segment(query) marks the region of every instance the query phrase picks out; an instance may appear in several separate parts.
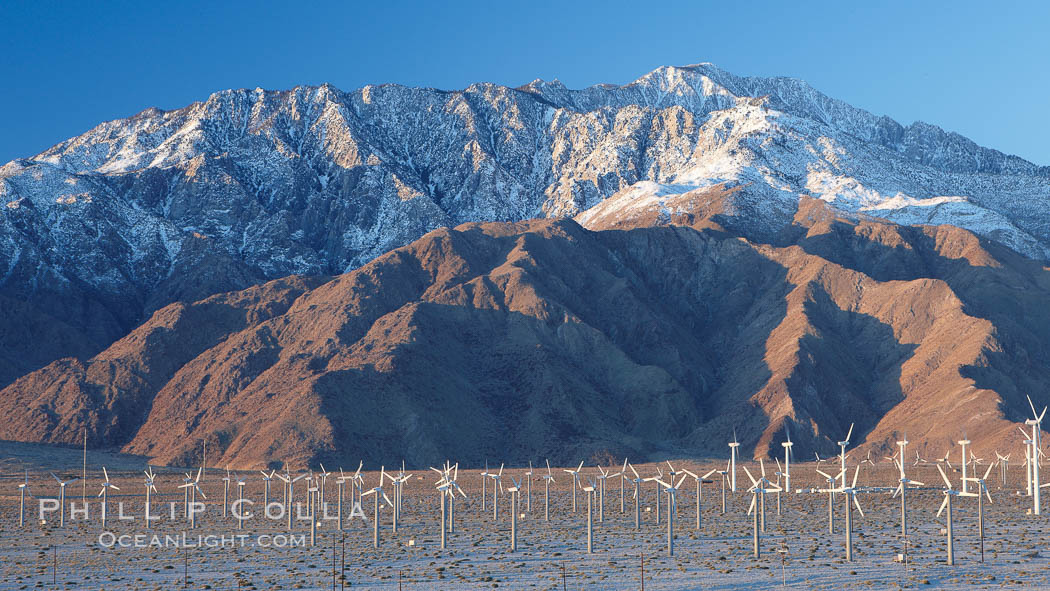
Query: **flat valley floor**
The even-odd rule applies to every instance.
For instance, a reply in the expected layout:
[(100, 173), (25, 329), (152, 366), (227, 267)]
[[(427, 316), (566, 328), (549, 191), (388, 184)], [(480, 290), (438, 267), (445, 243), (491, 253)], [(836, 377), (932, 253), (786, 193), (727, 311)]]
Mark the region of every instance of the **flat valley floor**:
[[(1026, 515), (1032, 500), (1020, 493), (1026, 486), (1023, 466), (1010, 466), (1005, 487), (995, 467), (987, 480), (995, 504), (985, 504), (984, 562), (980, 562), (976, 498), (956, 497), (954, 504), (955, 566), (946, 565), (945, 516), (935, 516), (944, 496), (938, 489), (909, 492), (908, 567), (897, 559), (904, 551), (899, 519), (900, 503), (886, 490), (858, 494), (864, 516), (854, 511), (854, 561), (845, 562), (844, 537), (845, 498), (835, 497), (835, 534), (828, 534), (828, 495), (817, 493), (782, 493), (779, 516), (776, 495), (766, 496), (766, 531), (761, 538), (761, 558), (752, 557), (752, 518), (745, 514), (751, 499), (742, 465), (736, 474), (739, 492), (727, 494), (727, 512), (722, 514), (719, 482), (703, 485), (702, 528), (697, 531), (695, 483), (690, 477), (681, 485), (674, 528), (675, 554), (667, 556), (666, 496), (661, 494), (661, 523), (656, 525), (656, 484), (641, 486), (641, 528), (634, 530), (633, 484), (625, 482), (624, 511), (620, 511), (620, 478), (608, 479), (601, 523), (594, 509), (594, 553), (586, 553), (586, 496), (578, 491), (578, 511), (572, 513), (571, 477), (558, 467), (551, 490), (549, 523), (543, 520), (543, 469), (535, 469), (530, 512), (522, 491), (517, 552), (510, 552), (510, 494), (499, 497), (499, 521), (493, 521), (490, 492), (482, 509), (480, 469), (460, 469), (459, 482), (469, 498), (456, 500), (454, 533), (449, 534), (447, 550), (439, 549), (439, 508), (433, 471), (416, 469), (404, 489), (403, 511), (396, 535), (391, 530), (391, 510), (380, 511), (380, 549), (372, 549), (372, 501), (367, 496), (363, 508), (370, 522), (351, 518), (341, 534), (332, 522), (321, 524), (315, 546), (260, 547), (257, 535), (288, 535), (287, 523), (254, 518), (240, 531), (232, 517), (222, 517), (224, 471), (210, 470), (205, 477), (206, 510), (193, 531), (183, 519), (182, 470), (159, 468), (153, 503), (165, 518), (149, 531), (143, 525), (143, 463), (137, 458), (109, 456), (110, 477), (121, 490), (112, 491), (107, 529), (117, 535), (226, 536), (248, 534), (244, 547), (102, 547), (99, 517), (101, 470), (91, 461), (85, 493), (91, 506), (90, 519), (57, 524), (57, 515), (40, 524), (36, 498), (27, 499), (26, 525), (18, 526), (20, 461), (30, 463), (29, 487), (35, 497), (57, 498), (58, 486), (42, 464), (49, 459), (61, 475), (80, 474), (79, 453), (66, 450), (50, 457), (10, 456), (0, 463), (0, 589), (483, 589), (642, 589), (661, 590), (706, 589), (872, 589), (905, 588), (956, 589), (1050, 588), (1050, 551), (1047, 547), (1048, 515)], [(862, 465), (859, 486), (895, 487), (898, 471), (889, 461)], [(823, 486), (815, 470), (836, 471), (836, 464), (792, 464), (793, 489)], [(262, 501), (263, 479), (258, 471), (232, 474), (245, 480), (244, 498)], [(908, 476), (934, 487), (942, 484), (934, 466), (908, 466)], [(675, 467), (706, 472), (725, 463), (683, 461)], [(324, 495), (334, 514), (338, 486), (329, 478)], [(66, 501), (81, 502), (80, 481), (68, 486)], [(504, 470), (504, 488), (526, 471), (518, 467)], [(309, 521), (295, 523), (294, 533), (309, 543)], [(295, 488), (296, 502), (305, 503), (306, 483), (300, 479)], [(635, 466), (643, 477), (656, 475), (656, 463)], [(377, 485), (378, 471), (365, 474), (366, 489)], [(121, 502), (130, 521), (116, 520), (116, 505)], [(280, 482), (274, 481), (270, 499), (282, 500)], [(598, 473), (594, 466), (584, 466), (585, 480)], [(171, 502), (176, 503), (176, 520), (169, 520)], [(948, 473), (958, 489), (960, 473)], [(231, 501), (237, 498), (236, 486), (230, 486)], [(745, 464), (757, 476), (758, 464)], [(776, 467), (765, 466), (771, 480)]]

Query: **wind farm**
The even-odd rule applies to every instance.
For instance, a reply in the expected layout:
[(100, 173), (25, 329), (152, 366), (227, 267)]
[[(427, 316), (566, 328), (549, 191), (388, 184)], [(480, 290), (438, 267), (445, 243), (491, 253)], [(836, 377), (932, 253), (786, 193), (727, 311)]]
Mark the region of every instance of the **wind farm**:
[[(100, 494), (83, 509), (79, 497), (63, 498), (67, 468), (7, 459), (0, 497), (3, 564), (0, 588), (15, 588), (41, 580), (72, 588), (181, 588), (237, 589), (250, 585), (273, 588), (392, 588), (420, 585), (452, 589), (466, 586), (559, 589), (563, 579), (579, 588), (648, 589), (766, 588), (960, 588), (1049, 584), (1043, 537), (1046, 526), (1027, 492), (1042, 486), (1034, 470), (1001, 465), (1009, 450), (982, 466), (974, 455), (964, 477), (961, 464), (908, 459), (903, 435), (896, 453), (886, 459), (853, 461), (842, 447), (832, 474), (825, 463), (807, 462), (789, 455), (775, 472), (763, 460), (741, 459), (734, 445), (723, 458), (677, 458), (663, 462), (627, 459), (615, 472), (591, 457), (567, 468), (551, 467), (546, 458), (480, 471), (448, 459), (438, 465), (387, 471), (386, 466), (325, 469), (214, 469), (155, 466), (133, 456), (106, 456), (105, 465), (88, 463), (87, 477)], [(175, 547), (159, 542), (121, 546), (119, 538), (142, 534), (193, 543)], [(702, 497), (704, 485), (718, 485), (719, 475), (726, 492), (726, 510)], [(625, 502), (601, 489), (604, 482), (625, 473)], [(530, 480), (543, 487), (543, 497), (530, 508), (525, 498)], [(747, 484), (731, 490), (732, 463), (737, 463)], [(338, 495), (320, 493), (328, 477), (338, 484)], [(778, 495), (777, 512), (769, 508), (770, 494)], [(283, 494), (269, 488), (272, 482), (285, 483)], [(207, 546), (223, 536), (238, 542)], [(237, 488), (224, 498), (227, 482)]]

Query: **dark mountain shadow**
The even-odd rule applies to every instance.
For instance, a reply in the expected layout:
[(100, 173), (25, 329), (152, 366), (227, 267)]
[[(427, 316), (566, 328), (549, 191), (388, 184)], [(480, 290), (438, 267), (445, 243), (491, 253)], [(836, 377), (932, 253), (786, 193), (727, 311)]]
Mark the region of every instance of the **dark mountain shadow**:
[[(812, 285), (804, 309), (814, 329), (799, 341), (799, 361), (795, 371), (786, 381), (795, 410), (795, 453), (808, 460), (816, 450), (823, 455), (831, 455), (840, 451), (836, 442), (846, 437), (851, 423), (855, 422), (851, 446), (861, 441), (904, 396), (900, 383), (902, 365), (913, 355), (917, 345), (899, 343), (891, 327), (872, 316), (840, 308), (820, 285)], [(782, 439), (776, 439), (771, 449), (779, 449)], [(804, 428), (806, 424), (818, 426), (818, 430)]]
[[(333, 421), (338, 449), (317, 458), (345, 461), (363, 455), (376, 461), (395, 461), (402, 452), (419, 463), (443, 461), (448, 455), (477, 464), (489, 458), (520, 462), (545, 457), (562, 463), (602, 453), (643, 457), (655, 454), (707, 454), (723, 450), (734, 426), (720, 417), (726, 408), (748, 421), (739, 434), (746, 447), (753, 447), (770, 419), (749, 400), (773, 375), (763, 360), (765, 339), (786, 315), (786, 270), (745, 243), (714, 232), (672, 227), (591, 233), (570, 222), (560, 222), (566, 233), (525, 240), (529, 284), (542, 299), (534, 304), (547, 315), (539, 318), (511, 311), (476, 307), (475, 289), (496, 289), (491, 279), (476, 287), (473, 280), (492, 270), (479, 268), (458, 280), (469, 295), (460, 304), (412, 303), (412, 342), (395, 347), (381, 371), (372, 365), (324, 374), (315, 386), (323, 401), (321, 412)], [(472, 253), (467, 258), (498, 267), (508, 250), (500, 248), (501, 258)], [(376, 431), (376, 425), (392, 425), (392, 429)]]
[[(798, 243), (805, 251), (882, 281), (930, 278), (944, 281), (960, 300), (967, 315), (987, 320), (995, 326), (996, 345), (987, 349), (981, 363), (965, 367), (962, 376), (975, 380), (975, 387), (997, 391), (1003, 399), (1002, 412), (1010, 420), (1026, 419), (1031, 413), (1024, 395), (1029, 393), (1038, 405), (1050, 404), (1050, 393), (1044, 389), (1050, 378), (1050, 271), (1043, 263), (1024, 257), (996, 242), (957, 228), (943, 227), (891, 226), (904, 242), (892, 246), (859, 234), (857, 225), (840, 220), (830, 224), (831, 232), (817, 236), (800, 238)], [(953, 250), (959, 256), (946, 256), (941, 252)]]

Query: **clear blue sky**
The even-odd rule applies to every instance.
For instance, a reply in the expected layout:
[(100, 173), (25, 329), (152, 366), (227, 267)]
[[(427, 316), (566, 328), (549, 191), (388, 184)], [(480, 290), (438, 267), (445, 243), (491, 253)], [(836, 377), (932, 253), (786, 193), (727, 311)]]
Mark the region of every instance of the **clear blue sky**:
[(963, 134), (982, 144), (1050, 165), (1050, 2), (1013, 2), (669, 2), (658, 6), (649, 2), (489, 2), (334, 2), (328, 5), (312, 2), (3, 2), (0, 13), (0, 162), (32, 154), (108, 119), (128, 116), (147, 107), (178, 108), (220, 89), (259, 86), (270, 89), (328, 82), (348, 91), (366, 84), (387, 82), (457, 89), (479, 80), (517, 86), (535, 78), (559, 78), (572, 88), (601, 82), (626, 83), (656, 67), (709, 61), (739, 75), (783, 75), (803, 78), (827, 94), (905, 123), (920, 119)]

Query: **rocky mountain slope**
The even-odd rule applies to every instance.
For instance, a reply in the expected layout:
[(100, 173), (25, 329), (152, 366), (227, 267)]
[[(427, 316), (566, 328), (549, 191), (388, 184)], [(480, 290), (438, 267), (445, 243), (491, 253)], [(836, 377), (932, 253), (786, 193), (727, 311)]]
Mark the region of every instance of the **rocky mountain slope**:
[(965, 429), (979, 454), (1017, 444), (1014, 425), (1028, 413), (1024, 393), (1046, 400), (1038, 386), (1050, 379), (1049, 269), (996, 243), (951, 226), (906, 227), (861, 216), (848, 218), (820, 200), (804, 199), (787, 222), (767, 229), (768, 242), (750, 241), (733, 228), (746, 227), (751, 213), (738, 210), (740, 187), (719, 187), (666, 198), (659, 209), (636, 208), (615, 217), (590, 210), (572, 220), (471, 224), (434, 231), (347, 274), (328, 279), (289, 278), (187, 304), (175, 303), (160, 309), (143, 325), (90, 360), (59, 359), (0, 391), (0, 439), (75, 443), (85, 428), (91, 440), (173, 463), (197, 462), (201, 439), (208, 439), (210, 461), (248, 468), (283, 462), (296, 466), (357, 461), (431, 463), (450, 457), (466, 462), (547, 457), (569, 463), (605, 450), (618, 457), (722, 454), (734, 427), (750, 455), (776, 454), (788, 428), (800, 457), (831, 453), (853, 420), (860, 449), (887, 450), (904, 431), (920, 453), (939, 456)]
[[(794, 218), (801, 196), (815, 196), (846, 212), (862, 212), (903, 223), (953, 224), (999, 241), (1029, 257), (1047, 259), (1050, 246), (1050, 171), (926, 124), (902, 125), (829, 98), (797, 79), (737, 77), (708, 64), (660, 68), (627, 85), (570, 90), (557, 82), (535, 81), (518, 89), (479, 83), (459, 92), (385, 85), (344, 92), (330, 86), (295, 88), (289, 91), (229, 90), (175, 111), (149, 109), (129, 118), (108, 122), (33, 157), (0, 166), (0, 304), (0, 336), (0, 385), (61, 356), (95, 354), (168, 303), (193, 301), (291, 274), (332, 275), (351, 270), (436, 228), (472, 221), (507, 221), (576, 215), (615, 196), (620, 210), (636, 202), (645, 206), (696, 191), (734, 188), (735, 231), (763, 240)], [(38, 334), (54, 336), (41, 344)]]

